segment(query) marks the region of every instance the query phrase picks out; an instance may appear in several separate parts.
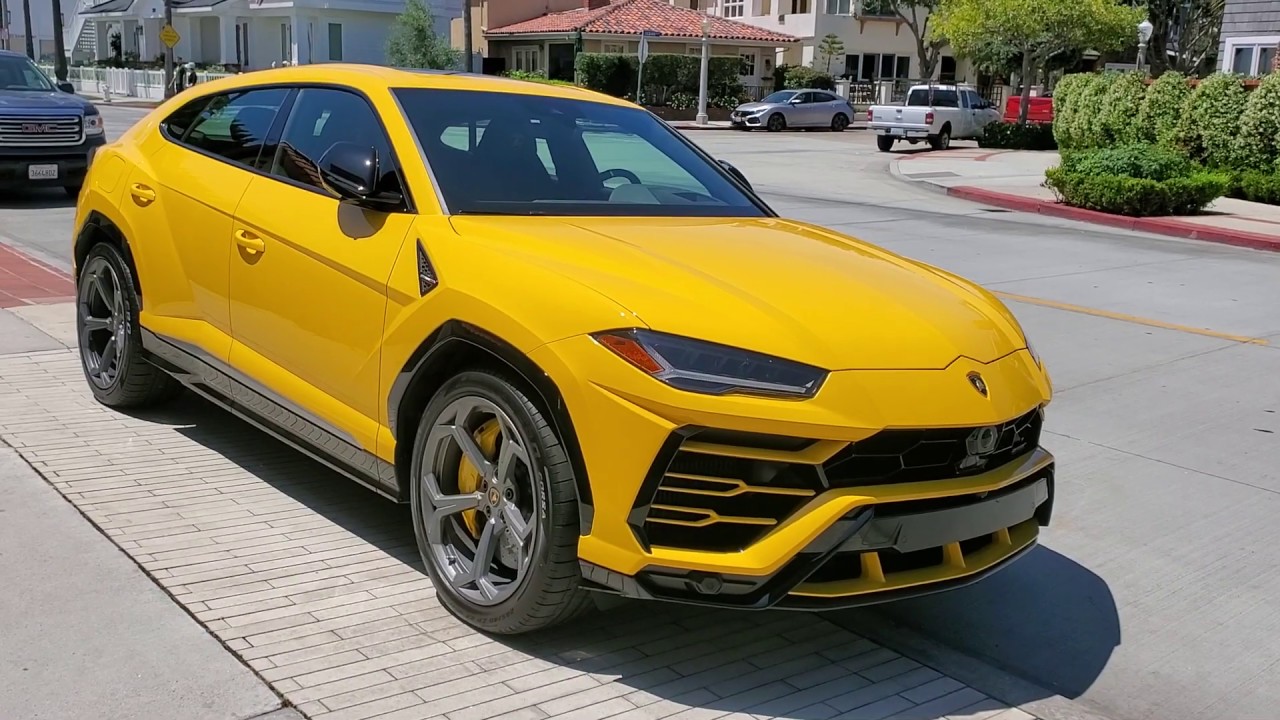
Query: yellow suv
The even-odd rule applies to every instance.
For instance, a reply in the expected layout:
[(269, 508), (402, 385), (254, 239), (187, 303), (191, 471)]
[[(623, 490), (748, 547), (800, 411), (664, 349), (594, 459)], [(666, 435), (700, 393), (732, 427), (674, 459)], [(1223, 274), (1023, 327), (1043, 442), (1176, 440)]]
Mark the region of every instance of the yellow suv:
[(827, 609), (870, 603), (962, 585), (985, 576), (1032, 547), (1052, 508), (1054, 463), (1038, 442), (1051, 384), (1014, 318), (993, 296), (967, 281), (820, 227), (776, 216), (741, 175), (638, 106), (583, 90), (489, 77), (325, 64), (258, 72), (208, 83), (169, 101), (96, 155), (78, 204), (74, 244), (81, 355), (88, 384), (100, 402), (115, 408), (159, 403), (185, 385), (389, 499), (411, 504), (420, 553), (445, 605), (463, 620), (491, 633), (517, 633), (560, 623), (590, 605), (591, 591), (730, 607)]

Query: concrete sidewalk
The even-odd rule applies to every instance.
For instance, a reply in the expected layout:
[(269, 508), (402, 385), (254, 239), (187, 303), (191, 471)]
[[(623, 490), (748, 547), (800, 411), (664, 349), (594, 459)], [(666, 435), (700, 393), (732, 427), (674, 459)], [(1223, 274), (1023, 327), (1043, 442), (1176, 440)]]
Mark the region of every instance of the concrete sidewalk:
[(1131, 218), (1066, 206), (1057, 202), (1052, 192), (1042, 184), (1045, 170), (1060, 161), (1057, 152), (1006, 151), (977, 148), (963, 148), (940, 152), (897, 152), (890, 163), (890, 172), (899, 179), (960, 198), (1008, 209), (1151, 233), (1280, 252), (1280, 207), (1227, 198), (1218, 199), (1202, 216)]

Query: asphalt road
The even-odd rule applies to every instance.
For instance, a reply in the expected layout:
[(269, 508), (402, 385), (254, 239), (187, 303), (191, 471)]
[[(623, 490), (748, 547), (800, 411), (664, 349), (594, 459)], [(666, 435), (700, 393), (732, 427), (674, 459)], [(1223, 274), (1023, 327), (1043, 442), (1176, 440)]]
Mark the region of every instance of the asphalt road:
[[(928, 661), (987, 692), (1018, 703), (1057, 693), (1117, 720), (1271, 720), (1280, 701), (1280, 548), (1276, 518), (1280, 516), (1280, 318), (1280, 256), (991, 210), (896, 183), (865, 132), (754, 134), (700, 132), (689, 135), (714, 154), (736, 164), (781, 214), (819, 223), (972, 278), (1006, 297), (1051, 370), (1057, 390), (1043, 442), (1060, 457), (1055, 524), (1044, 533), (1042, 547), (1009, 569), (973, 587), (888, 607), (836, 614), (831, 618)], [(60, 192), (0, 201), (0, 236), (66, 266), (73, 212)], [(109, 130), (119, 132), (143, 112), (109, 107)]]

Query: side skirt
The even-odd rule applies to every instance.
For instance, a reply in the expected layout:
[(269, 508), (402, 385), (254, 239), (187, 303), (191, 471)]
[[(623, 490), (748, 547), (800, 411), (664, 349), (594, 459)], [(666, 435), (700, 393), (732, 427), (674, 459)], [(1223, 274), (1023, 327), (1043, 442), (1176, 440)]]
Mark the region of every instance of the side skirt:
[(399, 502), (406, 502), (400, 497), (394, 466), (355, 444), (349, 437), (344, 437), (337, 428), (328, 427), (289, 401), (273, 393), (217, 359), (177, 341), (166, 339), (144, 328), (140, 330), (147, 359), (196, 393), (319, 462), (387, 498)]

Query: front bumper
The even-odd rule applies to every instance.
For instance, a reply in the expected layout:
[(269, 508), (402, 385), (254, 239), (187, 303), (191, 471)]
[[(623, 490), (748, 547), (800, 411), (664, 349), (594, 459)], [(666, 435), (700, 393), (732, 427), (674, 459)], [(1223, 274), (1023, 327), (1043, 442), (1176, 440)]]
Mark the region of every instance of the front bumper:
[[(588, 338), (574, 338), (538, 348), (533, 358), (557, 382), (572, 417), (592, 420), (574, 423), (591, 489), (588, 527), (578, 543), (584, 576), (592, 587), (633, 596), (738, 607), (840, 607), (862, 604), (964, 584), (995, 570), (1030, 548), (1052, 513), (1054, 460), (1039, 444), (1042, 410), (1051, 396), (1046, 376), (1025, 349), (986, 364), (962, 358), (943, 370), (833, 372), (815, 398), (804, 401), (702, 396), (674, 390), (634, 370)], [(987, 430), (997, 442), (972, 458), (965, 448), (976, 430)], [(979, 370), (992, 390), (989, 397), (977, 393), (966, 376)]]
[(747, 128), (762, 127), (764, 113), (750, 114), (745, 114), (735, 111), (731, 113), (730, 120), (731, 125), (742, 128)]
[[(90, 138), (80, 145), (63, 147), (14, 147), (0, 146), (0, 188), (57, 187), (77, 187), (83, 183), (89, 164), (90, 156), (94, 149), (105, 144), (105, 137), (99, 136)], [(31, 178), (31, 166), (57, 166), (56, 177)]]

